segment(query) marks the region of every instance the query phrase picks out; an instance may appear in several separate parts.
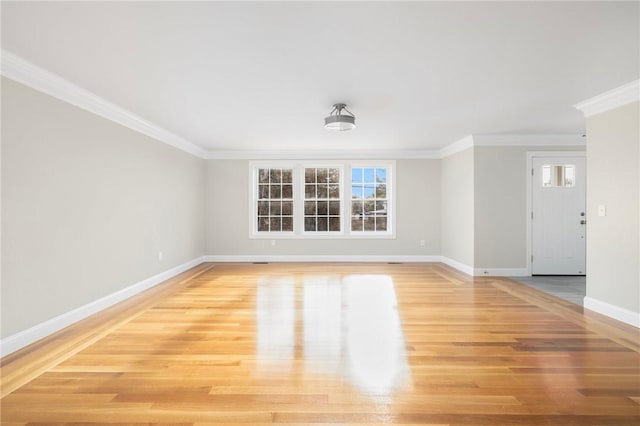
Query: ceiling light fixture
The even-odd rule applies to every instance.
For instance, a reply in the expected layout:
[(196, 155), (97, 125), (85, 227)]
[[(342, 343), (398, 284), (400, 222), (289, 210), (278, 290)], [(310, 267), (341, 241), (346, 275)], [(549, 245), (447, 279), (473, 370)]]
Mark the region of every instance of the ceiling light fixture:
[(346, 104), (342, 103), (335, 103), (329, 116), (325, 117), (325, 128), (329, 130), (342, 131), (346, 131), (355, 128), (355, 117), (353, 113), (346, 109)]

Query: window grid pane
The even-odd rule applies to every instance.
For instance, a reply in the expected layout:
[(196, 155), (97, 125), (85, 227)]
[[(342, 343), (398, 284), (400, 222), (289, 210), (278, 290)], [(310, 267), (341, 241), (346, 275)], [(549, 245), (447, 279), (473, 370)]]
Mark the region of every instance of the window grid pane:
[(257, 175), (257, 204), (256, 208), (257, 232), (293, 232), (293, 169), (287, 168), (259, 168)]
[(340, 191), (341, 174), (339, 168), (306, 168), (304, 173), (305, 179), (304, 226), (304, 232), (341, 232)]
[(387, 172), (387, 168), (363, 167), (361, 168), (352, 168), (351, 205), (351, 232), (386, 232), (388, 213)]

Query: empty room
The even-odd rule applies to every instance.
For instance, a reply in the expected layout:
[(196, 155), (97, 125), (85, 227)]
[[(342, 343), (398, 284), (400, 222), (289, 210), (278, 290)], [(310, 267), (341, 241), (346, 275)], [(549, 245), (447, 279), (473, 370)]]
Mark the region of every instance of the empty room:
[(243, 425), (337, 425), (523, 426), (527, 425), (622, 426), (640, 425), (640, 1), (260, 1), (1, 1), (1, 153), (0, 421), (2, 425), (88, 424)]

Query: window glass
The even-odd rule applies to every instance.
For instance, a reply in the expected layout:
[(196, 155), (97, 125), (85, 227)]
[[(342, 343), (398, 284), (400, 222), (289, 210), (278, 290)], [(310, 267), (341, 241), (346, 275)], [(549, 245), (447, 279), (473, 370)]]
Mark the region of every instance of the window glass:
[(387, 168), (362, 167), (352, 169), (351, 202), (351, 232), (387, 232), (388, 209), (387, 188)]
[(340, 211), (340, 169), (336, 168), (313, 168), (307, 167), (304, 172), (305, 180), (304, 219), (304, 232), (340, 232), (341, 228)]
[(559, 187), (571, 187), (575, 186), (575, 165), (542, 165), (542, 186), (546, 188)]
[(256, 206), (257, 232), (293, 232), (293, 169), (271, 168), (260, 168), (257, 172), (257, 193)]

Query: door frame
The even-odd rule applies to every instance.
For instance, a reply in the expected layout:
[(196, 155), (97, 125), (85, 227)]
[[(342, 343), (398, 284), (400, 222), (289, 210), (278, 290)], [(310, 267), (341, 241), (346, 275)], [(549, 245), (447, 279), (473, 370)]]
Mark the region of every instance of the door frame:
[(526, 265), (527, 275), (532, 277), (532, 265), (531, 258), (533, 250), (532, 227), (533, 199), (532, 187), (533, 181), (532, 177), (533, 163), (534, 158), (557, 157), (586, 157), (586, 151), (527, 151), (526, 183)]

